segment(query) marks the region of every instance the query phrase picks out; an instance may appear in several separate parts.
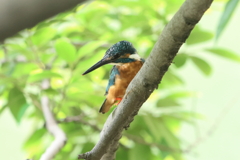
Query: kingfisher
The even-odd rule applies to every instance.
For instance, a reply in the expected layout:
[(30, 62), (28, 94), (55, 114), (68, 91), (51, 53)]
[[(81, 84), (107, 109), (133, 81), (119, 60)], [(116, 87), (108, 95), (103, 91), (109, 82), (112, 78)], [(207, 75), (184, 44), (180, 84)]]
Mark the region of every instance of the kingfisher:
[(99, 112), (104, 114), (104, 113), (108, 112), (111, 107), (115, 104), (118, 105), (121, 101), (124, 95), (129, 84), (141, 68), (145, 60), (138, 55), (137, 51), (131, 43), (127, 41), (120, 41), (110, 47), (106, 52), (103, 58), (95, 64), (82, 74), (83, 75), (84, 75), (106, 64), (110, 64), (114, 66), (113, 67), (110, 72), (110, 75), (108, 85), (107, 85), (105, 94), (106, 98), (101, 107), (99, 111)]

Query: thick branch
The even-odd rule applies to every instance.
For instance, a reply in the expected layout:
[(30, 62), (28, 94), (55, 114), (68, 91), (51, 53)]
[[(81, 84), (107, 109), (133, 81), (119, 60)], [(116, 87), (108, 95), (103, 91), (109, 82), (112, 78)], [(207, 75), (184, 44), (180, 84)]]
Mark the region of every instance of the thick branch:
[(131, 122), (133, 121), (134, 117), (138, 112), (140, 108), (150, 95), (158, 86), (163, 76), (172, 62), (173, 59), (183, 43), (185, 42), (189, 35), (191, 31), (201, 18), (204, 13), (209, 7), (213, 0), (186, 0), (182, 6), (169, 23), (164, 29), (158, 40), (155, 45), (149, 57), (142, 68), (130, 84), (122, 101), (118, 106), (112, 113), (108, 118), (101, 133), (99, 142), (95, 146), (92, 150), (86, 153), (79, 155), (79, 159), (94, 160), (99, 160), (107, 152), (110, 147), (115, 146), (114, 142), (118, 144), (117, 140), (121, 137), (121, 133), (123, 129), (128, 127)]
[(0, 41), (2, 41), (8, 37), (12, 36), (18, 32), (26, 28), (30, 28), (42, 21), (59, 13), (67, 10), (72, 8), (78, 4), (83, 2), (86, 0), (20, 0), (22, 1), (14, 0), (0, 0)]
[[(46, 126), (47, 130), (56, 138), (54, 140), (41, 157), (40, 160), (51, 160), (59, 151), (65, 144), (67, 140), (65, 133), (59, 128), (55, 119), (50, 109), (49, 102), (49, 98), (46, 96), (42, 96), (41, 101), (43, 114), (46, 121)], [(45, 89), (49, 88), (49, 80), (45, 79), (42, 83), (42, 88)]]
[(121, 134), (118, 134), (118, 137), (115, 137), (113, 141), (109, 142), (111, 143), (110, 146), (112, 147), (108, 147), (108, 149), (106, 153), (101, 157), (101, 160), (114, 160), (116, 155), (116, 152), (119, 146), (119, 141), (121, 137)]

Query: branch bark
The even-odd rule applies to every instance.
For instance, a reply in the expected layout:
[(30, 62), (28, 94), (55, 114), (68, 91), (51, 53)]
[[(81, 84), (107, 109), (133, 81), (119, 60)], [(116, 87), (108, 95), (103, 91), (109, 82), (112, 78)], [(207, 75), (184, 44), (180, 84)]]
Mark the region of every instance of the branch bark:
[[(185, 42), (193, 28), (198, 22), (201, 18), (204, 13), (210, 6), (213, 0), (186, 0), (178, 11), (174, 16), (167, 26), (163, 30), (150, 55), (142, 68), (130, 84), (122, 101), (115, 110), (111, 113), (106, 122), (100, 135), (100, 140), (91, 151), (79, 155), (78, 159), (95, 160), (105, 160), (105, 155), (108, 155), (110, 150), (117, 145), (122, 133), (123, 129), (128, 128), (130, 124), (134, 119), (134, 117), (138, 112), (140, 108), (150, 95), (158, 86), (161, 81), (163, 76), (172, 62), (173, 59), (183, 43)], [(109, 160), (114, 159), (114, 155), (108, 159)]]
[[(40, 160), (51, 160), (59, 151), (65, 144), (67, 140), (67, 138), (64, 132), (59, 128), (55, 119), (50, 109), (49, 103), (49, 99), (48, 97), (44, 95), (41, 99), (41, 102), (43, 114), (46, 121), (46, 126), (47, 130), (56, 138), (54, 140), (41, 157)], [(48, 79), (44, 79), (42, 83), (42, 89), (48, 89), (50, 85), (50, 83)]]
[(0, 0), (0, 34), (0, 41), (2, 41), (8, 37), (12, 36), (18, 32), (26, 28), (30, 28), (34, 26), (38, 23), (61, 12), (65, 11), (72, 8), (86, 0), (20, 0), (22, 1), (14, 0)]

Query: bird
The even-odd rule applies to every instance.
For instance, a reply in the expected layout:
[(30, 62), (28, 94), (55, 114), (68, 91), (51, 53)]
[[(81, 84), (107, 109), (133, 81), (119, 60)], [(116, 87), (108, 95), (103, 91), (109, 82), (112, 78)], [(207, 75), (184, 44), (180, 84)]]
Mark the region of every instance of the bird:
[(102, 59), (95, 64), (83, 73), (82, 75), (85, 75), (102, 66), (106, 64), (110, 64), (113, 65), (112, 69), (111, 69), (108, 83), (105, 94), (106, 98), (103, 103), (99, 111), (99, 112), (103, 114), (109, 111), (111, 107), (115, 104), (118, 105), (121, 101), (124, 95), (129, 84), (144, 64), (145, 60), (139, 56), (138, 52), (130, 42), (124, 40), (116, 43), (109, 48), (106, 52)]

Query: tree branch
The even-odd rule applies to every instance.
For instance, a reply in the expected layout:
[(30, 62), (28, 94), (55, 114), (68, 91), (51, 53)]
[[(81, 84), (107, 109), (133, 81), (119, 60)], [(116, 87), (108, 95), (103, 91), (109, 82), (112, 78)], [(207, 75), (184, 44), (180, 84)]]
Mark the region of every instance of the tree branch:
[(201, 18), (204, 13), (209, 7), (213, 0), (186, 0), (179, 10), (174, 16), (167, 26), (164, 29), (158, 40), (155, 45), (149, 57), (144, 64), (142, 68), (130, 84), (122, 101), (115, 110), (111, 113), (106, 122), (101, 133), (99, 142), (95, 146), (92, 150), (86, 153), (79, 155), (79, 159), (93, 160), (97, 160), (101, 159), (104, 154), (106, 154), (112, 146), (116, 146), (123, 130), (129, 127), (130, 123), (133, 121), (134, 117), (138, 112), (140, 108), (150, 95), (158, 86), (163, 76), (172, 62), (173, 59), (183, 43), (185, 42), (189, 35), (191, 31)]
[[(41, 101), (43, 114), (45, 118), (46, 122), (46, 127), (49, 132), (55, 137), (55, 139), (52, 143), (47, 149), (43, 155), (41, 156), (40, 160), (51, 160), (65, 144), (67, 140), (65, 133), (59, 128), (55, 119), (50, 109), (49, 104), (49, 99), (46, 95), (42, 96)], [(42, 89), (48, 89), (50, 84), (49, 81), (50, 80), (45, 79), (42, 83)]]
[(78, 4), (82, 3), (87, 0), (23, 0), (19, 1), (13, 0), (0, 0), (1, 3), (0, 8), (0, 41), (2, 41), (7, 38), (26, 28), (30, 28), (42, 21), (59, 13), (67, 10), (72, 8)]

